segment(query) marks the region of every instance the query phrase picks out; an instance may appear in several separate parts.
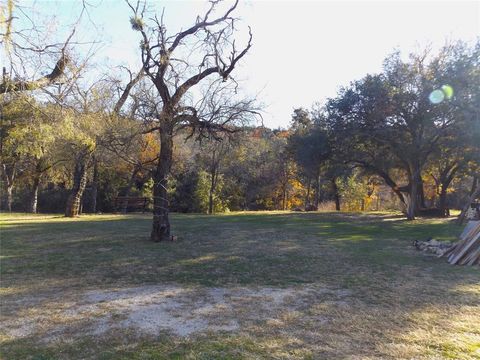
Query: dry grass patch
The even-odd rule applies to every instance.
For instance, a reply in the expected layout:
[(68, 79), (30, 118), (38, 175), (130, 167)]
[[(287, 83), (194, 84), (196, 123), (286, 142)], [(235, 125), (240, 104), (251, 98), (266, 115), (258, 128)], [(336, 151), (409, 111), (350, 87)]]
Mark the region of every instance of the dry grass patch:
[(2, 301), (1, 326), (2, 356), (7, 359), (236, 359), (266, 358), (279, 359), (445, 359), (479, 359), (480, 329), (480, 276), (478, 270), (449, 266), (442, 260), (415, 252), (411, 246), (412, 240), (432, 237), (442, 240), (452, 240), (462, 230), (445, 220), (405, 222), (396, 214), (347, 214), (317, 213), (282, 213), (234, 214), (217, 216), (177, 215), (172, 218), (179, 240), (175, 243), (155, 244), (148, 242), (149, 218), (145, 216), (87, 216), (74, 220), (48, 216), (2, 217)]

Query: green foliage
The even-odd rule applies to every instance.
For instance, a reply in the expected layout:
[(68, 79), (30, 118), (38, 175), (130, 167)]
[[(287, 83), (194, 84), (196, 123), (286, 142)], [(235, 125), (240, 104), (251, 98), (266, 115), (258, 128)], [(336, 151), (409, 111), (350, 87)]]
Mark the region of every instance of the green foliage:
[[(446, 47), (437, 54), (411, 54), (409, 61), (404, 61), (398, 52), (385, 59), (383, 73), (368, 75), (340, 91), (337, 97), (328, 101), (326, 105), (326, 125), (333, 137), (335, 155), (345, 163), (349, 163), (362, 167), (367, 174), (373, 174), (384, 180), (399, 197), (408, 198), (409, 214), (418, 213), (419, 209), (426, 206), (422, 179), (436, 161), (436, 167), (440, 166), (440, 172), (453, 166), (471, 167), (470, 154), (478, 153), (478, 139), (472, 139), (479, 116), (470, 111), (479, 105), (478, 69), (479, 47), (469, 48), (460, 42)], [(445, 88), (446, 84), (453, 89), (440, 101), (430, 101), (429, 96), (435, 89)], [(405, 188), (399, 185), (406, 184)]]
[(341, 196), (342, 210), (349, 211), (362, 211), (367, 209), (368, 203), (369, 193), (371, 190), (366, 178), (357, 173), (355, 173), (350, 176), (346, 178), (340, 178), (336, 179), (336, 183), (339, 189), (339, 192)]
[(47, 154), (58, 135), (58, 125), (51, 121), (43, 106), (39, 104), (32, 98), (24, 96), (16, 96), (2, 105), (2, 123), (1, 127), (3, 156), (10, 156), (42, 158)]
[[(402, 207), (402, 200), (408, 200), (410, 184), (415, 180), (424, 194), (418, 194), (426, 207), (438, 205), (441, 186), (445, 187), (449, 205), (460, 206), (470, 190), (472, 179), (480, 170), (480, 127), (478, 119), (480, 95), (479, 46), (471, 47), (457, 42), (435, 54), (413, 54), (407, 61), (396, 52), (386, 59), (381, 73), (368, 75), (343, 89), (323, 106), (294, 109), (289, 130), (271, 130), (264, 127), (248, 128), (241, 133), (223, 137), (223, 142), (205, 138), (201, 145), (187, 139), (188, 131), (177, 131), (172, 172), (168, 180), (171, 211), (184, 212), (207, 212), (213, 177), (217, 179), (213, 187), (214, 211), (293, 209), (335, 199), (337, 186), (345, 210), (368, 209), (370, 179), (394, 189), (397, 202), (388, 200), (394, 206)], [(41, 208), (53, 210), (62, 203), (65, 189), (72, 186), (72, 174), (76, 164), (86, 162), (89, 189), (93, 180), (91, 159), (94, 155), (99, 166), (98, 203), (102, 211), (113, 210), (114, 199), (126, 193), (137, 196), (152, 197), (151, 180), (160, 146), (158, 136), (153, 133), (141, 135), (145, 126), (135, 119), (110, 114), (114, 89), (98, 83), (85, 92), (68, 98), (65, 106), (37, 99), (35, 95), (10, 94), (3, 98), (1, 132), (2, 140), (3, 184), (8, 182), (6, 171), (15, 179), (15, 204), (24, 209), (36, 175), (42, 174), (40, 190)], [(443, 88), (441, 101), (429, 101), (430, 92)], [(144, 25), (142, 19), (131, 18), (132, 26), (141, 29)]]
[[(205, 171), (201, 170), (198, 174), (196, 186), (194, 194), (195, 207), (200, 211), (198, 212), (207, 213), (209, 208), (209, 202), (211, 182), (211, 175)], [(216, 189), (212, 196), (213, 200), (213, 210), (215, 213), (228, 211), (228, 204), (220, 195), (222, 192), (224, 184), (223, 180), (223, 176), (220, 175), (217, 180), (217, 184)]]
[(141, 192), (141, 196), (144, 197), (151, 198), (153, 195), (153, 190), (154, 182), (152, 178), (149, 178), (143, 185)]

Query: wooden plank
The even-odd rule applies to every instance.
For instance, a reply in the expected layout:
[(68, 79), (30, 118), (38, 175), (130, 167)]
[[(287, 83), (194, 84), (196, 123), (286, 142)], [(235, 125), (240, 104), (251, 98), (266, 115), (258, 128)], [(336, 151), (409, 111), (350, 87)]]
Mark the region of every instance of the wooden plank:
[(451, 256), (451, 261), (449, 258), (449, 262), (452, 264), (456, 264), (469, 250), (470, 249), (474, 249), (474, 245), (478, 242), (480, 241), (480, 233), (479, 231), (476, 235), (460, 247), (459, 247), (458, 251), (454, 252)]
[(480, 227), (480, 221), (469, 221), (465, 227), (461, 235), (460, 236), (460, 240), (464, 240), (472, 236), (475, 232), (479, 231)]

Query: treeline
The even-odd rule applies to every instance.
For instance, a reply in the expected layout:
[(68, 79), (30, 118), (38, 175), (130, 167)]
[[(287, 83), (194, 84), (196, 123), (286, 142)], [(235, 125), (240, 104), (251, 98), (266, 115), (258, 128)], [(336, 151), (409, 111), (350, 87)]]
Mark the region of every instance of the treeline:
[[(421, 213), (447, 216), (449, 207), (461, 208), (479, 195), (480, 155), (480, 42), (471, 48), (461, 42), (446, 46), (437, 54), (428, 52), (412, 54), (405, 61), (398, 51), (385, 59), (382, 73), (367, 76), (340, 90), (338, 95), (310, 112), (296, 111), (293, 138), (295, 159), (309, 179), (322, 175), (332, 179), (333, 188), (342, 186), (352, 190), (361, 184), (363, 179), (370, 178), (389, 187), (410, 220)], [(353, 176), (356, 180), (344, 182)]]
[[(212, 213), (241, 210), (316, 210), (320, 208), (331, 210), (368, 210), (401, 209), (410, 220), (421, 214), (448, 215), (448, 208), (460, 208), (478, 194), (480, 158), (480, 44), (470, 47), (460, 42), (446, 47), (436, 54), (427, 53), (413, 54), (406, 60), (397, 52), (386, 59), (382, 73), (367, 76), (340, 90), (337, 96), (307, 110), (303, 108), (295, 109), (288, 130), (233, 126), (198, 137), (180, 126), (173, 136), (173, 160), (167, 184), (170, 211)], [(161, 143), (146, 113), (154, 107), (141, 81), (139, 90), (132, 90), (125, 112), (116, 111), (122, 98), (111, 84), (99, 83), (85, 91), (76, 89), (63, 104), (22, 92), (3, 94), (1, 114), (2, 192), (2, 209), (10, 211), (61, 212), (70, 215), (80, 212), (122, 212), (140, 210), (127, 200), (141, 197), (151, 200)]]

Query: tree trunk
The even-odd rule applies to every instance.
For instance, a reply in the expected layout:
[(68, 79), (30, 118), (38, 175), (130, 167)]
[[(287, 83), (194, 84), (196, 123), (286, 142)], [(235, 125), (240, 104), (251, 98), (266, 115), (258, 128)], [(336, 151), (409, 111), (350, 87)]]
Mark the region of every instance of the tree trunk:
[(282, 175), (283, 176), (282, 183), (283, 181), (282, 188), (282, 209), (283, 211), (287, 210), (288, 200), (288, 192), (289, 178), (288, 161), (287, 161), (283, 164)]
[(409, 188), (409, 193), (407, 209), (407, 220), (415, 220), (415, 216), (417, 211), (417, 203), (418, 197), (417, 186), (418, 186), (417, 182), (415, 178), (412, 178)]
[(14, 181), (16, 177), (16, 162), (11, 163), (13, 164), (8, 165), (4, 163), (2, 165), (2, 172), (4, 176), (5, 180), (7, 197), (6, 200), (6, 205), (7, 211), (12, 212), (13, 195)]
[(340, 201), (340, 196), (338, 187), (336, 183), (336, 178), (334, 178), (331, 180), (334, 193), (335, 207), (336, 211), (340, 211), (341, 210)]
[(439, 194), (439, 209), (441, 210), (442, 216), (446, 217), (450, 216), (449, 210), (447, 204), (447, 191), (454, 177), (456, 170), (452, 171), (450, 175), (442, 180), (440, 193)]
[(400, 201), (400, 202), (402, 209), (406, 209), (408, 207), (407, 202), (403, 194), (398, 188), (399, 187), (391, 187), (391, 188), (394, 193), (398, 198)]
[(121, 210), (122, 214), (126, 214), (128, 209), (128, 199), (129, 195), (137, 174), (139, 170), (139, 166), (135, 166), (128, 183), (124, 193), (124, 199), (121, 206)]
[(213, 168), (210, 175), (211, 175), (211, 182), (209, 192), (208, 215), (209, 214), (213, 214), (214, 212), (214, 195), (216, 187), (216, 170), (217, 169)]
[(320, 175), (317, 175), (316, 178), (316, 184), (314, 201), (314, 205), (317, 210), (319, 205), (320, 199), (320, 190), (321, 182)]
[(124, 194), (124, 198), (122, 202), (121, 209), (121, 213), (123, 214), (127, 214), (128, 206), (128, 202), (130, 191), (130, 183), (127, 188), (125, 190)]
[(29, 206), (28, 211), (30, 213), (37, 213), (38, 194), (40, 179), (40, 175), (36, 174), (33, 179), (33, 182), (30, 194)]
[(311, 179), (309, 176), (307, 184), (307, 189), (305, 201), (305, 205), (304, 206), (306, 210), (309, 207), (310, 203), (310, 197), (311, 183)]
[(13, 195), (13, 184), (8, 184), (10, 185), (7, 185), (7, 204), (7, 211), (10, 212), (12, 211)]
[(169, 206), (167, 190), (167, 178), (171, 169), (173, 149), (173, 136), (172, 129), (164, 126), (160, 131), (160, 138), (161, 144), (159, 160), (158, 160), (156, 172), (154, 174), (153, 201), (153, 221), (151, 235), (151, 241), (156, 242), (170, 240), (170, 226), (168, 214), (169, 210)]
[(446, 217), (447, 215), (447, 191), (447, 187), (446, 187), (442, 185), (442, 186), (439, 197), (439, 208), (441, 212), (443, 217)]
[(446, 171), (443, 171), (440, 177), (440, 182), (439, 203), (439, 207), (444, 217), (449, 217), (449, 210), (447, 206), (447, 191), (457, 172), (459, 168), (456, 166), (454, 166), (449, 169), (447, 167)]
[(394, 180), (392, 179), (388, 173), (382, 170), (370, 165), (369, 164), (364, 162), (360, 162), (360, 163), (364, 168), (374, 172), (382, 178), (387, 186), (389, 186), (396, 196), (397, 196), (401, 203), (401, 205), (407, 208), (407, 204), (404, 196), (401, 190)]
[(75, 166), (73, 181), (73, 187), (67, 201), (65, 213), (65, 217), (74, 217), (79, 215), (82, 196), (85, 189), (87, 178), (87, 171), (88, 159), (90, 155), (87, 155), (78, 160)]
[(93, 175), (92, 179), (91, 192), (90, 197), (91, 195), (91, 207), (90, 212), (94, 214), (97, 212), (97, 205), (98, 185), (98, 162), (95, 158), (94, 161)]
[(426, 208), (425, 199), (424, 188), (423, 184), (423, 180), (421, 176), (417, 176), (417, 186), (418, 197), (417, 210)]
[(211, 182), (209, 190), (209, 195), (208, 210), (208, 214), (213, 214), (214, 208), (214, 201), (213, 197), (215, 189), (215, 176), (212, 172), (211, 177)]
[(35, 171), (33, 175), (33, 180), (31, 189), (29, 202), (27, 212), (33, 213), (37, 213), (38, 195), (39, 186), (41, 177), (44, 172), (49, 169), (49, 166), (45, 167), (41, 165), (44, 164), (44, 159), (40, 158), (36, 162)]
[(213, 200), (213, 191), (214, 190), (210, 189), (209, 196), (208, 213), (209, 214), (213, 214), (214, 201)]
[(415, 220), (416, 215), (418, 215), (420, 207), (422, 204), (423, 182), (421, 178), (421, 167), (417, 164), (414, 163), (410, 165), (409, 180), (408, 194), (409, 199), (407, 209), (407, 220)]

